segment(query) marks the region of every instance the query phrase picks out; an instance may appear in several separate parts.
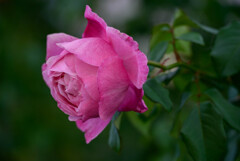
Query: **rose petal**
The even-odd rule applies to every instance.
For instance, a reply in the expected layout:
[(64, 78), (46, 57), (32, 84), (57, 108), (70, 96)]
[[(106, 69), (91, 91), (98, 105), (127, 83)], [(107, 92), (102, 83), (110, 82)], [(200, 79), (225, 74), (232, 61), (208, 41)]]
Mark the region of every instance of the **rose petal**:
[(93, 100), (98, 101), (99, 101), (99, 94), (97, 82), (97, 75), (98, 67), (90, 65), (78, 59), (75, 59), (75, 69), (77, 74), (81, 79), (83, 81), (84, 87)]
[(51, 89), (51, 94), (55, 100), (56, 100), (58, 104), (57, 105), (59, 108), (61, 110), (66, 114), (68, 115), (77, 116), (75, 111), (75, 107), (68, 102), (67, 100), (57, 93), (56, 89), (52, 88), (54, 89)]
[(69, 121), (76, 121), (82, 118), (78, 116), (71, 116), (71, 115), (68, 117)]
[(63, 49), (57, 46), (56, 43), (69, 42), (70, 42), (77, 39), (76, 37), (71, 36), (64, 33), (54, 33), (56, 34), (51, 34), (47, 36), (47, 51), (46, 60), (51, 57), (54, 56), (59, 55), (63, 50)]
[(137, 111), (140, 113), (142, 113), (148, 110), (148, 109), (144, 101), (145, 100), (141, 100), (141, 102), (140, 100), (137, 107)]
[(98, 101), (99, 101), (99, 93), (97, 83), (97, 73), (98, 67), (90, 65), (76, 58), (76, 55), (72, 54), (68, 54), (68, 55), (64, 57), (65, 63), (69, 69), (77, 74), (77, 75), (81, 80), (83, 83), (84, 87), (93, 100)]
[[(66, 63), (67, 62), (63, 60), (65, 60), (65, 57), (71, 57), (70, 56), (69, 54), (58, 58), (56, 58), (55, 63), (51, 65), (49, 65), (49, 71), (54, 72), (65, 73), (73, 76), (76, 75), (75, 72), (70, 69)], [(69, 58), (66, 58), (67, 59)]]
[(60, 60), (67, 54), (68, 54), (68, 52), (64, 50), (58, 55), (49, 57), (47, 61), (46, 60), (47, 68), (46, 70), (48, 70)]
[(144, 83), (146, 82), (149, 69), (147, 65), (147, 57), (142, 52), (138, 51), (138, 54), (136, 54), (128, 58), (123, 61), (124, 66), (132, 83), (139, 89), (141, 89)]
[(106, 40), (106, 26), (107, 26), (104, 20), (96, 14), (97, 13), (92, 12), (91, 8), (87, 5), (86, 8), (84, 17), (88, 20), (88, 22), (87, 26), (82, 36), (83, 38), (92, 37), (98, 37)]
[[(72, 74), (74, 75), (73, 71), (66, 65), (65, 61), (61, 61), (64, 60), (66, 55), (68, 55), (67, 56), (66, 60), (71, 54), (64, 50), (60, 53), (60, 55), (50, 57), (44, 65), (43, 63), (42, 69), (42, 73), (45, 81), (48, 81), (47, 84), (49, 87), (49, 82), (51, 82), (51, 78), (48, 76), (52, 75), (50, 76), (52, 77), (58, 73), (64, 72), (70, 74), (70, 75)], [(62, 65), (64, 66), (61, 66)]]
[(67, 51), (71, 53), (76, 54), (79, 59), (91, 65), (98, 66), (102, 63), (104, 59), (108, 58), (108, 57), (116, 55), (116, 54), (112, 48), (107, 42), (102, 39), (98, 38), (86, 38), (82, 39), (79, 39), (71, 42), (65, 43), (60, 43), (57, 45), (63, 48)]
[(49, 88), (51, 87), (50, 84), (49, 76), (48, 75), (47, 65), (45, 62), (42, 66), (42, 75), (45, 82)]
[(110, 43), (113, 47), (115, 51), (123, 61), (124, 66), (132, 83), (138, 88), (140, 89), (144, 83), (147, 79), (148, 72), (149, 70), (147, 64), (147, 58), (144, 53), (141, 52), (138, 48), (138, 44), (137, 42), (133, 40), (133, 38), (113, 28), (109, 27), (107, 27), (107, 33), (109, 40)]
[(138, 51), (138, 44), (137, 42), (133, 40), (133, 38), (124, 33), (122, 33), (118, 30), (114, 28), (110, 27), (107, 27), (107, 34), (109, 41), (109, 42), (120, 58), (124, 60), (136, 54), (136, 51)]
[(56, 85), (56, 82), (54, 81), (54, 77), (58, 77), (62, 74), (60, 73), (66, 73), (70, 75), (74, 75), (76, 74), (72, 72), (66, 64), (65, 60), (65, 56), (67, 57), (72, 54), (67, 54), (69, 53), (65, 51), (61, 51), (63, 52), (59, 55), (50, 57), (47, 61), (46, 64), (44, 64), (42, 68), (42, 72), (44, 79), (49, 87), (51, 91), (51, 94), (53, 97), (58, 103), (58, 107), (66, 114), (75, 116), (77, 115), (75, 109), (76, 107), (67, 100), (65, 96), (64, 98), (65, 93), (63, 93), (59, 85)]
[(113, 115), (116, 111), (123, 100), (128, 89), (128, 88), (130, 81), (128, 78), (127, 74), (122, 63), (122, 60), (117, 57), (112, 57), (103, 62), (105, 63), (103, 63), (99, 68), (98, 75), (98, 83), (100, 95), (99, 110), (99, 112), (100, 118), (104, 120)]
[(99, 117), (99, 112), (98, 112), (99, 107), (97, 106), (99, 106), (97, 101), (93, 100), (88, 94), (84, 88), (81, 91), (82, 98), (80, 103), (76, 111), (76, 112), (83, 117), (81, 119), (84, 121), (90, 118)]
[(64, 57), (64, 61), (66, 65), (72, 72), (76, 73), (75, 67), (75, 63), (76, 57), (74, 54), (69, 53)]
[(143, 94), (143, 90), (141, 89), (137, 89), (137, 88), (133, 86), (129, 86), (129, 87), (126, 94), (124, 99), (119, 108), (118, 111), (132, 111), (139, 112), (141, 113), (146, 111), (147, 109), (147, 108), (142, 100)]
[(110, 117), (105, 120), (101, 120), (100, 118), (95, 118), (89, 119), (84, 122), (81, 120), (76, 121), (77, 126), (81, 131), (85, 133), (85, 137), (86, 141), (87, 144), (99, 135), (103, 130), (109, 123), (110, 122), (112, 117)]

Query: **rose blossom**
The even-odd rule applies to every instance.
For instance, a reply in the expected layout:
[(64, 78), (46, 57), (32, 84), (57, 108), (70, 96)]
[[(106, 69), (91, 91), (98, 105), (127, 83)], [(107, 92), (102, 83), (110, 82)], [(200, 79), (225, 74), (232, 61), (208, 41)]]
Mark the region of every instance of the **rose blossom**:
[(42, 67), (43, 78), (50, 89), (53, 97), (57, 102), (60, 109), (69, 116), (69, 121), (76, 121), (78, 128), (85, 133), (85, 137), (87, 144), (98, 135), (107, 125), (116, 111), (134, 111), (142, 113), (146, 111), (147, 107), (142, 99), (143, 95), (142, 87), (147, 78), (148, 73), (147, 60), (146, 56), (138, 49), (138, 44), (129, 36), (111, 27), (108, 27), (104, 20), (91, 10), (90, 6), (86, 6), (85, 17), (88, 21), (87, 26), (83, 34), (81, 39), (62, 33), (52, 34), (47, 36), (47, 51), (46, 62)]

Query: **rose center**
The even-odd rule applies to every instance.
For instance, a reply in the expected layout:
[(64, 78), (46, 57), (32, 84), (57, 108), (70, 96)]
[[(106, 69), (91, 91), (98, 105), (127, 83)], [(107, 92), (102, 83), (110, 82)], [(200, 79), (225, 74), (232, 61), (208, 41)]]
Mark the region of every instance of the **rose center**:
[(56, 83), (57, 81), (57, 87), (60, 94), (72, 104), (76, 106), (78, 106), (80, 102), (81, 98), (81, 89), (82, 85), (81, 80), (76, 77), (70, 75), (65, 73), (63, 73), (57, 78)]

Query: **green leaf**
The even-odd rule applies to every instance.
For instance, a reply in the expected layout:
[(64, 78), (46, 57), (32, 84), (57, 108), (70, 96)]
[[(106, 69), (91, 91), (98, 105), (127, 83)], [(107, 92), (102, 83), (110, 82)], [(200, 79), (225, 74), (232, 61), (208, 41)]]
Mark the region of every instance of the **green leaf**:
[(181, 109), (189, 98), (190, 98), (191, 94), (192, 93), (186, 92), (184, 93), (183, 93), (181, 98), (181, 102), (179, 106), (179, 109)]
[(144, 84), (143, 88), (147, 97), (153, 101), (161, 104), (166, 110), (170, 110), (172, 106), (172, 103), (169, 97), (169, 93), (167, 89), (163, 88), (160, 83), (158, 83), (155, 79), (151, 79), (149, 80)]
[[(180, 55), (185, 57), (187, 57), (185, 56), (190, 57), (192, 53), (191, 44), (190, 42), (182, 40), (176, 39), (175, 44), (176, 48)], [(178, 37), (189, 32), (190, 32), (190, 28), (187, 26), (180, 26), (176, 28), (174, 28), (174, 36), (177, 37)]]
[(208, 90), (206, 93), (212, 100), (215, 105), (216, 110), (220, 113), (226, 122), (234, 128), (240, 131), (240, 108), (233, 105), (226, 100), (220, 93), (220, 92), (215, 89), (210, 89), (212, 90)]
[(114, 123), (117, 118), (119, 114), (119, 112), (116, 112), (114, 116), (113, 117), (112, 122), (111, 120), (111, 125), (109, 133), (109, 138), (108, 143), (111, 148), (117, 152), (121, 151), (120, 150), (120, 139), (117, 128), (116, 129), (115, 123)]
[(181, 131), (182, 136), (188, 150), (191, 155), (195, 161), (206, 161), (206, 155), (205, 148), (204, 144), (203, 133), (201, 125), (199, 113), (197, 108), (194, 108), (192, 112), (188, 118), (185, 122)]
[(173, 25), (174, 28), (180, 26), (187, 26), (196, 28), (199, 26), (189, 18), (182, 10), (178, 9), (177, 9), (175, 13), (175, 15)]
[(172, 41), (172, 35), (170, 31), (170, 26), (167, 24), (162, 24), (154, 27), (152, 36), (150, 44), (150, 49), (153, 50), (153, 49), (157, 44), (161, 42), (165, 42)]
[(203, 103), (205, 104), (201, 104), (200, 109), (201, 107), (201, 120), (203, 132), (205, 147), (207, 158), (208, 161), (220, 161), (225, 155), (227, 150), (226, 135), (224, 130), (222, 117), (216, 112), (210, 103)]
[(228, 90), (228, 99), (231, 103), (232, 102), (236, 101), (239, 94), (238, 89), (233, 86), (230, 86)]
[(224, 161), (236, 161), (237, 152), (239, 151), (238, 146), (238, 142), (239, 138), (240, 138), (238, 133), (236, 133), (238, 132), (234, 130), (230, 130), (228, 133), (228, 153), (227, 153)]
[(234, 74), (240, 71), (240, 62), (239, 64), (240, 56), (240, 22), (235, 22), (228, 26), (221, 29), (219, 32), (211, 54), (216, 65), (216, 67), (219, 73), (224, 76), (229, 76)]
[(164, 55), (166, 51), (168, 46), (168, 42), (161, 42), (159, 43), (151, 50), (149, 54), (148, 59), (151, 60), (158, 62), (161, 60)]
[(204, 103), (200, 104), (200, 112), (197, 107), (195, 107), (189, 117), (185, 122), (181, 132), (182, 135), (187, 148), (194, 160), (199, 161), (217, 161), (221, 160), (225, 156), (227, 147), (226, 140), (226, 135), (224, 130), (222, 117), (216, 112), (210, 103)]
[(171, 135), (177, 138), (179, 134), (180, 129), (182, 125), (181, 117), (182, 109), (182, 108), (185, 104), (187, 100), (191, 97), (191, 93), (187, 92), (183, 93), (182, 95), (180, 104), (175, 113), (174, 119), (171, 130)]
[(174, 29), (176, 27), (183, 26), (187, 26), (195, 28), (199, 28), (205, 31), (213, 34), (217, 34), (218, 32), (219, 31), (215, 29), (201, 24), (195, 20), (192, 19), (185, 14), (182, 10), (178, 9), (175, 13), (173, 24)]
[(120, 139), (117, 129), (114, 124), (115, 123), (111, 123), (110, 133), (109, 140), (108, 142), (110, 147), (116, 151), (119, 152), (120, 150)]
[(176, 76), (179, 70), (179, 67), (177, 70), (165, 72), (160, 74), (161, 75), (159, 75), (154, 78), (158, 81), (156, 82), (167, 82), (167, 83), (171, 81), (172, 80), (174, 76)]
[(187, 57), (190, 57), (192, 54), (191, 43), (183, 40), (176, 40), (176, 48), (180, 55)]
[(213, 34), (217, 34), (218, 32), (218, 30), (208, 26), (204, 25), (200, 23), (195, 20), (191, 20), (194, 22), (198, 25), (198, 27), (205, 31), (210, 33)]
[(201, 35), (201, 34), (194, 32), (190, 32), (186, 33), (176, 38), (178, 39), (192, 42), (202, 45), (204, 45), (204, 41), (202, 36)]

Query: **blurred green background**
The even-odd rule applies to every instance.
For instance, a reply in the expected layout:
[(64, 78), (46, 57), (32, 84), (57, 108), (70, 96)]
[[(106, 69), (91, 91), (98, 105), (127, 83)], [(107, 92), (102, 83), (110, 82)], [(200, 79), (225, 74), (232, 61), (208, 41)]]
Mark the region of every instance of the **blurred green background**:
[(42, 79), (41, 70), (41, 65), (45, 62), (46, 46), (46, 35), (52, 33), (61, 32), (80, 37), (87, 23), (83, 16), (86, 4), (89, 4), (95, 12), (105, 19), (109, 26), (112, 26), (130, 35), (139, 42), (140, 48), (143, 52), (148, 53), (152, 27), (161, 23), (170, 22), (175, 9), (178, 7), (184, 10), (188, 15), (202, 23), (217, 29), (225, 25), (234, 20), (239, 20), (240, 16), (240, 0), (98, 0), (0, 0), (0, 161), (8, 160), (25, 161), (69, 160), (74, 161), (117, 160), (134, 161), (132, 160), (144, 161), (149, 160), (170, 161), (174, 152), (169, 153), (169, 149), (174, 149), (175, 144), (167, 132), (168, 124), (162, 120), (170, 115), (164, 110), (153, 126), (149, 138), (143, 135), (131, 125), (127, 117), (123, 115), (120, 133), (122, 141), (122, 152), (119, 154), (110, 149), (107, 144), (109, 127), (93, 141), (88, 145), (85, 144), (83, 133), (78, 130), (74, 122), (69, 122), (66, 115), (58, 109), (56, 103), (51, 96), (49, 90)]

